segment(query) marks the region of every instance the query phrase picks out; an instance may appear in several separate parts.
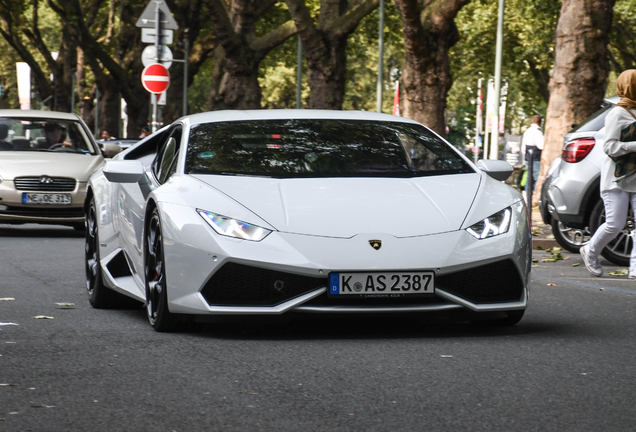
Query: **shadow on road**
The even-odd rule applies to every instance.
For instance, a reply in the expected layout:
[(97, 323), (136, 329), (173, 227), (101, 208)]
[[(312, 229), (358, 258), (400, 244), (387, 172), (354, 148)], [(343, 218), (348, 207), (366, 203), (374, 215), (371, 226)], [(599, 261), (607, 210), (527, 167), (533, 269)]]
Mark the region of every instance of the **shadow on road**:
[(362, 340), (385, 339), (459, 338), (476, 336), (481, 337), (496, 337), (517, 336), (555, 331), (553, 327), (535, 324), (529, 325), (519, 324), (513, 327), (489, 327), (477, 326), (467, 322), (451, 321), (443, 318), (411, 317), (381, 317), (364, 316), (347, 318), (341, 317), (327, 317), (307, 319), (293, 319), (286, 323), (244, 324), (229, 324), (225, 323), (207, 324), (196, 334), (202, 337), (229, 339), (260, 340), (319, 340), (358, 339)]
[(32, 224), (18, 225), (0, 224), (0, 237), (21, 237), (36, 238), (40, 237), (45, 238), (85, 238), (85, 232), (76, 230), (71, 227), (51, 225), (40, 225)]
[[(539, 322), (531, 317), (526, 317), (514, 327), (492, 327), (476, 325), (466, 321), (457, 321), (446, 318), (412, 314), (399, 315), (331, 316), (311, 316), (298, 314), (290, 317), (227, 317), (218, 322), (200, 324), (187, 326), (177, 332), (178, 335), (211, 340), (216, 339), (256, 341), (313, 340), (327, 340), (436, 339), (477, 337), (497, 338), (515, 336), (532, 336), (547, 335), (551, 338), (561, 338), (566, 335), (573, 336), (580, 333), (582, 329), (555, 322)], [(112, 309), (104, 312), (113, 313), (113, 320), (122, 322), (124, 326), (137, 325), (147, 326), (148, 332), (154, 334), (152, 339), (170, 338), (170, 333), (155, 333), (148, 322), (144, 308), (138, 305), (136, 307)]]

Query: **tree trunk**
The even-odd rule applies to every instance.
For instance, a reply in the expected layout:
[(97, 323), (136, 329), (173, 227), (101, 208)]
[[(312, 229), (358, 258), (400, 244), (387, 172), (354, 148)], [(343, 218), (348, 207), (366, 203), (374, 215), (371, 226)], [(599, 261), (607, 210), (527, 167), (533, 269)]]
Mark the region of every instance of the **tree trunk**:
[(314, 22), (304, 0), (285, 0), (298, 29), (303, 44), (304, 56), (307, 60), (308, 68), (308, 84), (310, 88), (309, 108), (320, 109), (342, 109), (344, 97), (346, 76), (346, 49), (348, 36), (354, 31), (362, 19), (378, 8), (379, 0), (361, 0), (353, 4), (346, 0), (322, 0), (318, 24)]
[(434, 0), (427, 2), (421, 2), (417, 0), (394, 0), (402, 18), (406, 57), (404, 69), (401, 79), (405, 97), (401, 107), (403, 115), (423, 123), (442, 136), (446, 136), (446, 125), (445, 116), (447, 95), (452, 83), (448, 53), (450, 49), (460, 38), (454, 20), (460, 9), (471, 0)]
[(274, 48), (282, 43), (296, 32), (293, 22), (288, 22), (260, 37), (256, 38), (256, 21), (270, 8), (277, 2), (270, 0), (266, 1), (246, 0), (231, 0), (227, 6), (223, 0), (206, 0), (208, 8), (211, 12), (211, 19), (215, 25), (216, 36), (220, 46), (215, 51), (215, 67), (213, 81), (213, 86), (210, 92), (209, 105), (210, 110), (229, 109), (261, 109), (261, 90), (258, 80), (259, 66), (262, 59)]
[(550, 163), (561, 154), (564, 136), (571, 128), (572, 124), (578, 124), (599, 108), (604, 98), (609, 70), (608, 51), (609, 34), (615, 0), (563, 0), (556, 31), (555, 58), (554, 70), (550, 83), (550, 95), (545, 124), (545, 143), (541, 159), (541, 167), (532, 201), (536, 204), (540, 196), (541, 187)]

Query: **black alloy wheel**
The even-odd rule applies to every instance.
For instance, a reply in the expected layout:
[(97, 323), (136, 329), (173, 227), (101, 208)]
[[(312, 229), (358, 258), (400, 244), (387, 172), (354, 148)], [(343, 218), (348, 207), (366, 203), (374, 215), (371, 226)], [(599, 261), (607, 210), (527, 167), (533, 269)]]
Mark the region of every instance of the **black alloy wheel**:
[(110, 308), (116, 305), (117, 293), (106, 287), (103, 283), (99, 251), (99, 238), (96, 208), (94, 199), (91, 199), (86, 215), (85, 259), (86, 281), (90, 305), (96, 308)]
[(163, 242), (161, 223), (158, 211), (155, 207), (147, 227), (144, 245), (145, 275), (146, 303), (147, 316), (151, 325), (156, 331), (163, 332), (175, 330), (178, 322), (177, 315), (171, 313), (168, 308), (167, 291)]
[[(633, 244), (633, 240), (635, 233), (634, 214), (630, 204), (627, 220), (625, 226), (615, 239), (609, 242), (607, 246), (602, 250), (601, 255), (611, 262), (617, 265), (628, 267), (630, 263), (631, 252)], [(591, 214), (590, 221), (590, 230), (593, 234), (605, 221), (605, 209), (602, 199), (595, 206)]]

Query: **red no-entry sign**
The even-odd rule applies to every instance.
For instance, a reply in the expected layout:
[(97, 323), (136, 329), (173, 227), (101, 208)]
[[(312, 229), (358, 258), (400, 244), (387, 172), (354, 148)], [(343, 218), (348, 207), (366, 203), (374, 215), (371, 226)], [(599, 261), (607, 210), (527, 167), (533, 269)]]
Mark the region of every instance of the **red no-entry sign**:
[(170, 76), (166, 67), (159, 63), (155, 63), (148, 66), (143, 70), (141, 78), (144, 88), (151, 93), (159, 94), (165, 91), (169, 87), (170, 81)]

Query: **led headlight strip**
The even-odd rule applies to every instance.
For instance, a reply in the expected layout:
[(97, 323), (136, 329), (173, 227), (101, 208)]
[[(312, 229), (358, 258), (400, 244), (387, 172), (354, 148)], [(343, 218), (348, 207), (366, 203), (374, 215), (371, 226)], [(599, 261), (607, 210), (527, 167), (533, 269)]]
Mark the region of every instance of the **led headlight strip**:
[(267, 229), (208, 211), (197, 209), (198, 212), (209, 225), (220, 235), (247, 240), (252, 241), (261, 241), (273, 231)]
[(510, 207), (509, 207), (488, 217), (466, 229), (473, 236), (478, 239), (483, 239), (499, 235), (507, 232), (510, 226), (511, 214), (512, 212)]

